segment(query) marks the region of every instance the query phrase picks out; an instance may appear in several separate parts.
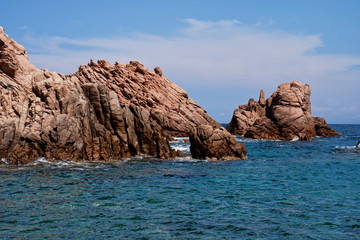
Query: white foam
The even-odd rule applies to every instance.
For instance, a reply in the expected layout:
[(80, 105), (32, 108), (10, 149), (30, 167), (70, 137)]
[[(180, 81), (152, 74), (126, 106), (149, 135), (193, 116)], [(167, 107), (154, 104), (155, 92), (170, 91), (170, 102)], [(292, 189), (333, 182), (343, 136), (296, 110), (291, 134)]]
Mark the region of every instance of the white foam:
[(173, 149), (177, 151), (177, 150), (184, 151), (190, 151), (190, 146), (178, 145), (176, 146), (171, 146), (172, 148)]
[(178, 158), (174, 158), (173, 161), (180, 162), (208, 162), (208, 160), (205, 160), (195, 159), (191, 157), (180, 157)]
[(296, 136), (290, 141), (294, 142), (292, 141), (299, 141), (299, 137), (297, 136)]
[(91, 162), (83, 161), (82, 162), (68, 161), (60, 160), (50, 161), (45, 158), (41, 158), (37, 159), (33, 162), (27, 165), (30, 166), (38, 166), (59, 168), (78, 167), (83, 168), (83, 169), (91, 167), (90, 164), (95, 162)]
[(336, 149), (357, 149), (356, 146), (335, 146)]
[(238, 143), (239, 142), (281, 142), (281, 140), (265, 139), (254, 139), (246, 138), (235, 135), (234, 135)]
[(58, 162), (54, 162), (53, 164), (59, 167), (68, 167), (74, 165), (76, 165), (75, 162), (71, 162), (57, 161)]
[(174, 141), (170, 141), (173, 143), (180, 142), (185, 142), (185, 140), (189, 140), (189, 137), (174, 137), (174, 139), (173, 137)]
[(147, 157), (150, 157), (148, 156), (143, 155), (140, 155), (136, 156), (132, 156), (128, 158), (122, 158), (120, 162), (126, 162), (136, 160), (142, 160)]
[(2, 157), (1, 162), (5, 164), (9, 164), (9, 163), (4, 157), (3, 159)]
[(33, 163), (30, 164), (33, 165), (45, 164), (52, 163), (50, 162), (45, 158), (38, 158), (40, 159), (36, 159)]

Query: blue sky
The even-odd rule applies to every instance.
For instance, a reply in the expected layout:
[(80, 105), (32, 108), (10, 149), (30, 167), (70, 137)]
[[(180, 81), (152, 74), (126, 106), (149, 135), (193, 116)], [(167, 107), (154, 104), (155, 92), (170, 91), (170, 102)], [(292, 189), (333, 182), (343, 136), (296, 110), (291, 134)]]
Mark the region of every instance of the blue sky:
[(195, 0), (169, 1), (117, 1), (113, 0), (93, 1), (74, 1), (36, 0), (32, 1), (8, 0), (0, 0), (1, 7), (0, 24), (10, 36), (26, 48), (33, 63), (38, 67), (67, 74), (75, 72), (80, 64), (85, 64), (91, 59), (105, 59), (112, 63), (116, 61), (126, 63), (132, 60), (138, 60), (150, 69), (159, 65), (167, 77), (188, 92), (190, 97), (204, 107), (213, 118), (222, 123), (230, 122), (233, 111), (238, 105), (247, 103), (249, 98), (258, 98), (260, 89), (264, 89), (266, 97), (270, 96), (280, 83), (295, 80), (310, 84), (312, 91), (312, 112), (314, 116), (322, 116), (330, 123), (360, 123), (360, 46), (360, 0), (335, 1), (331, 0), (303, 1), (258, 1)]

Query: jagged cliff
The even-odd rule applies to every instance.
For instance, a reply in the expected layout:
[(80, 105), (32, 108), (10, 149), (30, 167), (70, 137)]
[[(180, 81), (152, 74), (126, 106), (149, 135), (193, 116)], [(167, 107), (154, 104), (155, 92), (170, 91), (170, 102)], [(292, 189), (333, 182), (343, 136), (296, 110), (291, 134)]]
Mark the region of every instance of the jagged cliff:
[(193, 128), (200, 124), (207, 124), (219, 128), (219, 124), (208, 116), (206, 111), (189, 98), (186, 92), (162, 75), (161, 69), (155, 67), (154, 72), (147, 69), (138, 62), (132, 62), (128, 65), (116, 64), (112, 65), (105, 61), (91, 62), (87, 65), (80, 66), (78, 72), (67, 76), (46, 70), (38, 69), (29, 62), (27, 53), (23, 47), (8, 37), (0, 26), (0, 158), (4, 158), (13, 163), (25, 163), (30, 162), (40, 157), (45, 157), (50, 160), (54, 159), (73, 160), (108, 160), (144, 154), (168, 159), (182, 154), (171, 149), (167, 136), (188, 136)]
[(262, 139), (291, 140), (295, 138), (302, 140), (311, 140), (311, 137), (320, 136), (329, 137), (342, 135), (331, 129), (323, 118), (315, 117), (311, 116), (311, 104), (310, 99), (311, 91), (308, 84), (303, 85), (298, 81), (294, 81), (281, 84), (275, 92), (265, 101), (264, 90), (261, 90), (259, 100), (250, 99), (247, 105), (241, 105), (235, 110), (231, 121), (228, 125), (227, 130), (233, 134), (238, 135), (243, 135), (249, 138)]

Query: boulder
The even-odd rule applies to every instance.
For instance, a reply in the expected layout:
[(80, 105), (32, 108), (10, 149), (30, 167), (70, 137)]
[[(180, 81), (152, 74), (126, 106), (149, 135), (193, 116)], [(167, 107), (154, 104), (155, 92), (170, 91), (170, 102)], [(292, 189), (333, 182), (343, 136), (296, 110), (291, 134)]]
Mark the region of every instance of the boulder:
[(233, 135), (230, 134), (227, 130), (222, 127), (216, 128), (210, 125), (201, 125), (193, 129), (189, 139), (191, 144), (190, 150), (193, 158), (199, 159), (216, 160), (240, 160), (247, 159), (247, 151), (245, 147), (242, 143), (238, 143)]
[(160, 76), (162, 76), (162, 69), (161, 71), (160, 67), (155, 67), (154, 70), (154, 72)]
[(265, 101), (263, 89), (261, 90), (258, 103), (254, 99), (250, 99), (247, 105), (242, 105), (235, 109), (231, 122), (227, 125), (227, 130), (233, 134), (238, 135), (244, 135), (245, 137), (259, 139), (290, 140), (294, 139), (305, 140), (311, 140), (311, 137), (318, 136), (330, 137), (335, 136), (342, 136), (335, 130), (331, 129), (323, 118), (312, 117), (311, 112), (311, 106), (310, 99), (311, 91), (308, 84), (303, 85), (298, 81), (295, 81), (281, 84), (275, 92)]

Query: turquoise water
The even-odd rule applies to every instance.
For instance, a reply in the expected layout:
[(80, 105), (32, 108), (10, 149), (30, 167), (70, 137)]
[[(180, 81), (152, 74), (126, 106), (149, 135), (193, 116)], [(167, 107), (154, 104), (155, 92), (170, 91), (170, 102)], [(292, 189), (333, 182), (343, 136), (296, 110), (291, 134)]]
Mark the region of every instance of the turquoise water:
[[(19, 167), (10, 166), (3, 161), (0, 167), (0, 239), (200, 239), (360, 239), (360, 151), (354, 147), (360, 139), (360, 125), (331, 125), (345, 136), (333, 138), (315, 138), (310, 142), (290, 142), (250, 140), (237, 138), (247, 146), (249, 160), (228, 162), (210, 162), (188, 159), (167, 161), (151, 158), (135, 158), (109, 163), (77, 163), (61, 161), (53, 164), (41, 158), (33, 164)], [(189, 143), (177, 142), (172, 145), (188, 154)]]

